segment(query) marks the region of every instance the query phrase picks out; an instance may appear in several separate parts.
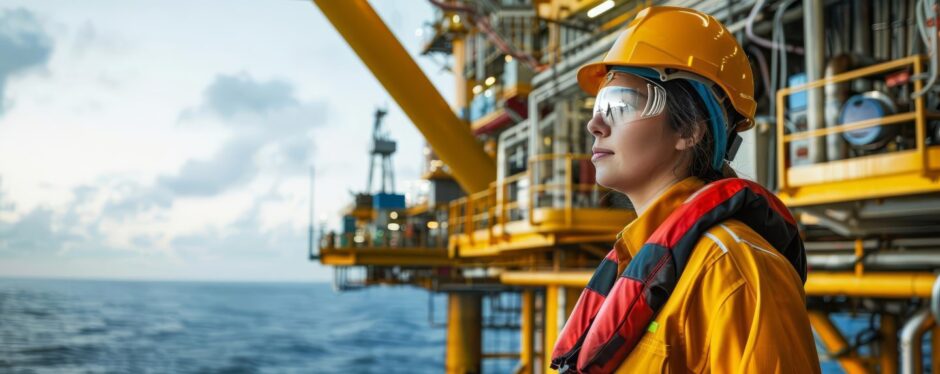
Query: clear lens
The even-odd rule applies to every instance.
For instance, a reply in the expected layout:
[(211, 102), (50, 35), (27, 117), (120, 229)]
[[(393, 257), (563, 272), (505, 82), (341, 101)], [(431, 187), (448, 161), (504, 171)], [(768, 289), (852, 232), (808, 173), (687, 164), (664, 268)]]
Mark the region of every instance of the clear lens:
[(602, 88), (598, 93), (594, 105), (594, 116), (600, 114), (609, 127), (659, 115), (664, 110), (666, 103), (666, 91), (660, 86), (648, 80), (645, 85), (641, 84), (636, 87), (616, 86), (609, 86)]

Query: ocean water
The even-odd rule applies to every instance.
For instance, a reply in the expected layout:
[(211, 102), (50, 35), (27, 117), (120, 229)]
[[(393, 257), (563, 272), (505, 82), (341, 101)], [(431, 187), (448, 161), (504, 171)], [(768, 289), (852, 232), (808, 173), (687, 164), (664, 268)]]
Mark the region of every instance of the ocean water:
[[(82, 281), (0, 279), (0, 373), (443, 373), (446, 331), (439, 326), (445, 321), (446, 305), (444, 296), (429, 298), (428, 291), (407, 287), (374, 287), (351, 292), (335, 293), (329, 284)], [(518, 335), (513, 330), (491, 331), (484, 331), (484, 351), (503, 352), (518, 351)], [(833, 319), (843, 330), (855, 332), (868, 327), (867, 318), (838, 316)], [(484, 361), (484, 373), (510, 373), (515, 366), (515, 359)], [(832, 361), (823, 363), (823, 373), (842, 373), (841, 367)], [(435, 312), (429, 313), (429, 301), (434, 304)]]
[(412, 288), (372, 288), (354, 292), (335, 293), (329, 284), (134, 282), (0, 279), (0, 373), (441, 373), (444, 366), (445, 329), (428, 327), (428, 292)]

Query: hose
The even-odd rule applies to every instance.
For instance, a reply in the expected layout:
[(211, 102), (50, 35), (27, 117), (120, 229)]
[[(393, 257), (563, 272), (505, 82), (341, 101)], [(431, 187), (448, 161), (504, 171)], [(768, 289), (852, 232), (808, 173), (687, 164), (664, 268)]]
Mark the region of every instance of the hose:
[(746, 35), (749, 41), (766, 48), (775, 49), (785, 49), (786, 51), (802, 55), (804, 52), (802, 48), (797, 46), (788, 45), (765, 39), (758, 36), (753, 33), (753, 24), (757, 15), (763, 6), (765, 1), (766, 0), (758, 0), (750, 12), (747, 19), (745, 27)]

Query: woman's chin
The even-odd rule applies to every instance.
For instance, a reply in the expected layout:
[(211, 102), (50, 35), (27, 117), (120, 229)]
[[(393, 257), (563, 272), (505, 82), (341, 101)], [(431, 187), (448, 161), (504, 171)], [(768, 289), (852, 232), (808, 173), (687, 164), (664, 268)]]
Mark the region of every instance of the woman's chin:
[(619, 185), (617, 178), (613, 178), (609, 175), (598, 171), (596, 174), (596, 180), (597, 184), (605, 188), (617, 190), (616, 186)]

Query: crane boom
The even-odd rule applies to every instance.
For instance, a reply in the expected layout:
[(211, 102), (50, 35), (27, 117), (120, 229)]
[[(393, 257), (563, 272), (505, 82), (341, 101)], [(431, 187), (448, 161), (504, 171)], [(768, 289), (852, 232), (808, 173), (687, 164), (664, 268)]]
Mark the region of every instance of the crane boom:
[(496, 165), (494, 160), (486, 153), (465, 122), (459, 119), (419, 67), (368, 3), (364, 0), (313, 0), (332, 24), (424, 136), (432, 148), (442, 161), (449, 166), (458, 184), (468, 193), (484, 191), (496, 178)]

